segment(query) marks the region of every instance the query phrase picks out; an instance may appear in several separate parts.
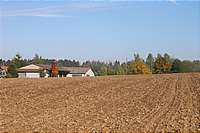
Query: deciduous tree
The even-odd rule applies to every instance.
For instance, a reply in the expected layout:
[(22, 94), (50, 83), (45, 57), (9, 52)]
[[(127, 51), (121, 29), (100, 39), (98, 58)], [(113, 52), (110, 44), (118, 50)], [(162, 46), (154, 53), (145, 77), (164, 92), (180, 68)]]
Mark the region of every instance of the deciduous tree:
[(43, 64), (43, 62), (42, 57), (37, 54), (36, 53), (32, 61), (33, 64)]
[(130, 68), (131, 75), (132, 74), (150, 74), (151, 73), (150, 70), (146, 64), (141, 60), (138, 60), (134, 61), (131, 63), (129, 68)]
[(169, 61), (168, 61), (163, 57), (159, 55), (158, 56), (155, 61), (154, 66), (154, 73), (160, 73), (158, 74), (165, 73), (170, 73), (171, 67), (171, 65)]

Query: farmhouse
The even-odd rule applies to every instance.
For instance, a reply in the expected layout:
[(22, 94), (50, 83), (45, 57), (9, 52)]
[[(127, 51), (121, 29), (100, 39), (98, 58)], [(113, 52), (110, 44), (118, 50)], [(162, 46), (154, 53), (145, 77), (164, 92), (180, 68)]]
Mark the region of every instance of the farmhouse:
[(57, 65), (55, 64), (50, 65), (38, 64), (36, 65), (32, 64), (24, 67), (22, 67), (17, 70), (19, 79), (20, 78), (31, 78), (48, 77), (71, 77), (78, 76), (82, 77), (91, 76), (95, 76), (94, 73), (91, 68), (87, 67), (57, 67)]

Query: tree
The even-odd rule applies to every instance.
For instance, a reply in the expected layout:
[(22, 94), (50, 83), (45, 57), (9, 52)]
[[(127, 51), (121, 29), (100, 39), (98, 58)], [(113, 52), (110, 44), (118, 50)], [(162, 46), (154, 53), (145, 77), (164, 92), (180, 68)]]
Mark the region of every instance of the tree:
[(140, 56), (138, 53), (136, 54), (134, 54), (134, 60), (136, 61), (140, 61), (138, 60), (144, 61)]
[(166, 53), (165, 52), (164, 57), (166, 61), (170, 62), (170, 56)]
[(107, 67), (105, 66), (101, 66), (99, 75), (102, 76), (108, 75), (107, 74)]
[(22, 57), (19, 53), (17, 54), (16, 54), (14, 58), (12, 60), (8, 67), (8, 77), (17, 77), (17, 68), (19, 68), (23, 66), (24, 66), (23, 59), (22, 61)]
[(146, 64), (141, 60), (134, 60), (136, 61), (132, 61), (130, 64), (129, 69), (131, 74), (150, 74), (151, 73), (150, 70)]
[(181, 61), (179, 59), (175, 59), (172, 64), (171, 71), (171, 72), (175, 73), (179, 73), (181, 70)]
[(33, 64), (43, 64), (43, 62), (42, 57), (37, 54), (36, 53), (32, 61)]
[(0, 65), (3, 65), (3, 59), (0, 59)]
[(114, 75), (115, 73), (114, 69), (113, 68), (113, 63), (111, 62), (110, 61), (107, 65), (107, 74), (110, 75)]
[(158, 56), (155, 61), (154, 66), (154, 73), (160, 73), (158, 74), (165, 73), (169, 73), (171, 69), (171, 65), (170, 62), (169, 62), (163, 57), (159, 55)]
[(180, 71), (181, 73), (192, 72), (193, 72), (194, 65), (193, 62), (192, 62), (188, 60), (185, 60), (181, 62)]
[(143, 59), (141, 58), (140, 58), (139, 54), (134, 54), (134, 60), (129, 63), (129, 74), (150, 74), (151, 73), (150, 70), (146, 64), (145, 64)]
[(174, 60), (175, 59), (171, 58), (169, 54), (165, 53), (164, 56), (164, 57), (168, 63), (169, 62), (172, 66), (172, 64)]
[(15, 65), (16, 68), (19, 68), (23, 66), (23, 62), (22, 57), (19, 53), (17, 54), (16, 54), (12, 61), (13, 65)]
[(194, 60), (193, 63), (193, 71), (196, 72), (200, 72), (200, 61), (198, 60)]
[(8, 77), (13, 77), (11, 78), (17, 77), (17, 70), (15, 69), (17, 69), (15, 64), (10, 64), (8, 67)]
[(124, 74), (128, 74), (128, 63), (122, 63), (121, 66), (123, 70)]
[(125, 73), (123, 68), (122, 67), (120, 63), (121, 62), (116, 60), (114, 63), (113, 70), (114, 68), (114, 74), (117, 75), (123, 75)]
[(157, 55), (157, 58), (161, 58), (162, 56), (159, 52)]
[(58, 72), (59, 74), (57, 63), (55, 60), (52, 64), (51, 69), (51, 76), (54, 77), (58, 77)]
[(115, 67), (115, 75), (124, 75), (125, 73), (125, 71), (121, 65), (119, 65)]
[(146, 59), (146, 63), (150, 69), (151, 72), (153, 72), (154, 58), (152, 54), (150, 53), (149, 53)]

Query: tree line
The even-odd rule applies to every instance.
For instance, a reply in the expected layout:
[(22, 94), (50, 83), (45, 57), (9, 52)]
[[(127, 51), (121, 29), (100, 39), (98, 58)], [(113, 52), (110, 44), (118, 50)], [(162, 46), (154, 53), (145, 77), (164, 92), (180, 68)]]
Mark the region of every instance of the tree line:
[[(196, 72), (200, 72), (200, 60), (196, 60), (192, 61), (188, 60), (183, 60), (171, 58), (171, 56), (166, 53), (162, 55), (158, 53), (156, 57), (155, 57), (150, 52), (146, 58), (146, 59), (141, 58), (139, 54), (134, 54), (133, 59), (129, 61), (120, 63), (122, 62), (116, 60), (115, 62), (92, 61), (86, 61), (82, 63), (78, 62), (80, 61), (63, 59), (58, 60), (58, 64), (59, 66), (72, 67), (91, 67), (93, 71), (94, 71), (96, 76), (115, 75), (122, 75), (143, 74), (152, 74), (173, 73), (177, 73)], [(11, 60), (6, 60), (0, 59), (0, 65), (7, 65), (8, 67), (8, 77), (17, 77), (17, 69), (24, 66), (31, 64), (44, 64), (49, 65), (55, 60), (51, 59), (44, 59), (40, 56), (37, 54), (31, 59), (23, 59), (21, 55), (20, 54), (16, 54), (14, 58)]]
[(96, 75), (122, 75), (141, 74), (154, 74), (173, 73), (179, 73), (196, 72), (200, 72), (200, 60), (193, 60), (195, 61), (185, 60), (181, 61), (180, 59), (174, 58), (176, 59), (170, 57), (170, 55), (166, 53), (163, 55), (159, 54), (158, 53), (156, 57), (153, 56), (153, 54), (149, 53), (145, 60), (138, 55), (140, 54), (134, 54), (133, 60), (121, 63), (119, 61), (111, 62), (107, 63), (98, 61), (87, 61), (82, 64), (84, 66), (89, 66), (95, 71)]

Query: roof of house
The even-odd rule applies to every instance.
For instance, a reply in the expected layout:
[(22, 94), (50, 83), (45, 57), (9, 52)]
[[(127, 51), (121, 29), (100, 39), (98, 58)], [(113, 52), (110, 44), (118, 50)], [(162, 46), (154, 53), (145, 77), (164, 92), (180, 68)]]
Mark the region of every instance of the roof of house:
[(51, 65), (39, 64), (37, 64), (37, 66), (42, 67), (42, 68), (47, 70), (51, 70)]
[(87, 72), (87, 71), (91, 69), (92, 68), (86, 67), (58, 67), (59, 71), (69, 71), (69, 73), (74, 74), (83, 74)]
[[(41, 72), (43, 70), (51, 70), (51, 65), (38, 64), (36, 65), (33, 64), (23, 67), (20, 68), (16, 71), (21, 72)], [(68, 72), (72, 74), (84, 74), (89, 70), (92, 68), (88, 67), (62, 67), (58, 66), (58, 70), (60, 71), (64, 71)]]
[(20, 72), (40, 72), (45, 69), (42, 68), (42, 67), (32, 64), (24, 67), (19, 68), (17, 71)]

